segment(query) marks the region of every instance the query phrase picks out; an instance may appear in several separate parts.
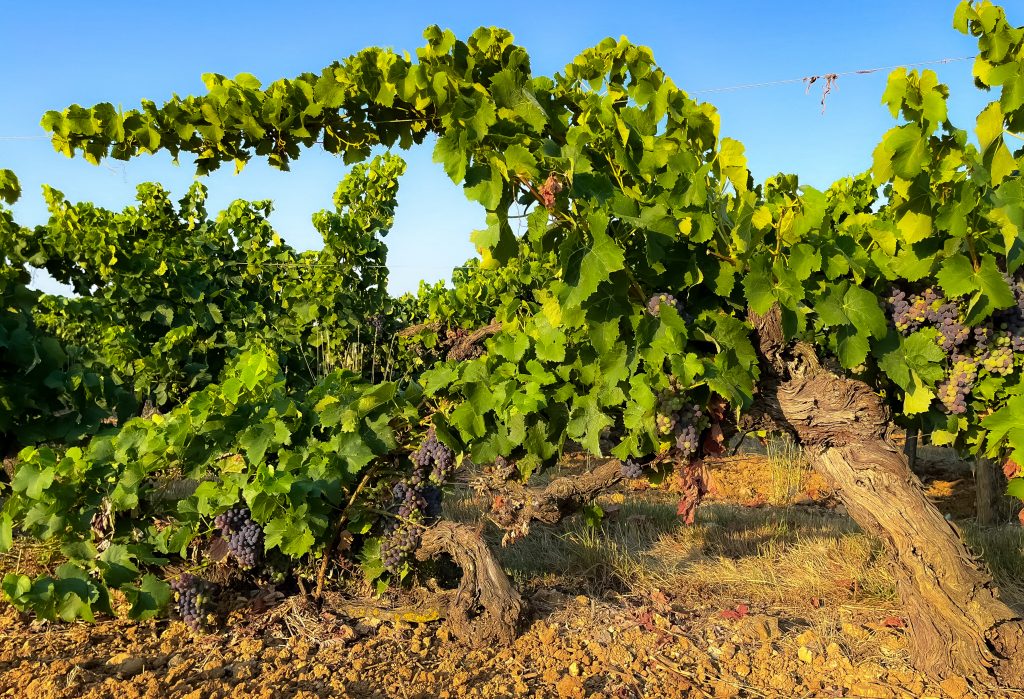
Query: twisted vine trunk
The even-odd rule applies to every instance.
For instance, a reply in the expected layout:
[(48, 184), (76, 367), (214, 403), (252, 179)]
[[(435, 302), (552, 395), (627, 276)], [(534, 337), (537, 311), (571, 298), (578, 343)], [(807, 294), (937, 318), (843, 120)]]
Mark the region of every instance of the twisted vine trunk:
[(858, 525), (883, 540), (894, 556), (894, 575), (912, 633), (912, 657), (918, 669), (939, 678), (955, 674), (990, 684), (1024, 689), (1024, 621), (1002, 601), (987, 569), (968, 551), (957, 529), (927, 499), (905, 456), (891, 441), (889, 416), (879, 396), (866, 384), (843, 377), (819, 364), (813, 349), (802, 344), (785, 344), (777, 310), (765, 316), (752, 315), (765, 367), (757, 409), (764, 423), (771, 423), (796, 435), (814, 467), (839, 489), (839, 496)]
[(423, 561), (445, 553), (449, 554), (462, 572), (462, 579), (457, 589), (451, 597), (446, 615), (455, 635), (466, 642), (477, 646), (508, 645), (514, 641), (523, 611), (523, 604), (520, 596), (483, 539), (479, 530), (468, 525), (442, 521), (425, 530), (416, 557)]

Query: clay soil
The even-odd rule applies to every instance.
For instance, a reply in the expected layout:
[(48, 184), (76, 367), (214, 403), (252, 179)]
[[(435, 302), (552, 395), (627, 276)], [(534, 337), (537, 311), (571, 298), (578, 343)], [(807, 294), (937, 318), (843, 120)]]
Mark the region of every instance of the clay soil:
[[(805, 471), (796, 457), (772, 453), (724, 459), (708, 465), (712, 491), (691, 528), (677, 521), (669, 482), (655, 488), (636, 482), (601, 500), (606, 521), (595, 530), (576, 517), (555, 527), (536, 528), (527, 538), (497, 553), (528, 604), (521, 635), (511, 647), (470, 647), (452, 638), (443, 620), (351, 610), (366, 602), (335, 591), (319, 609), (300, 595), (258, 595), (235, 607), (215, 633), (194, 633), (178, 621), (161, 619), (138, 623), (112, 619), (91, 624), (54, 624), (29, 620), (8, 605), (0, 605), (0, 697), (54, 698), (143, 697), (235, 698), (318, 697), (562, 697), (569, 699), (608, 697), (1003, 697), (954, 678), (935, 685), (908, 666), (906, 630), (879, 545), (854, 527), (821, 481)], [(938, 505), (963, 522), (1014, 605), (1024, 599), (1014, 584), (1024, 570), (1024, 536), (1010, 525), (983, 532), (970, 530), (973, 498), (970, 475), (956, 464), (930, 464), (926, 484)], [(486, 507), (467, 489), (448, 504), (453, 517), (472, 521)], [(39, 553), (27, 546), (16, 560), (10, 553), (0, 561), (2, 571), (30, 568)]]

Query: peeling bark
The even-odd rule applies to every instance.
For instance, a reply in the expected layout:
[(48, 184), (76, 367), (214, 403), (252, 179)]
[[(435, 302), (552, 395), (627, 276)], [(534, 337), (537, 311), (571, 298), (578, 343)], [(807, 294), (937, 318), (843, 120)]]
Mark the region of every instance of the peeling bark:
[(419, 560), (427, 560), (443, 553), (449, 554), (462, 571), (461, 582), (450, 599), (445, 614), (454, 634), (464, 641), (477, 646), (496, 644), (508, 645), (514, 641), (524, 606), (520, 596), (491, 552), (478, 530), (468, 525), (442, 521), (427, 529), (423, 534), (421, 543), (416, 555)]
[[(577, 512), (601, 493), (622, 480), (621, 463), (617, 460), (612, 459), (583, 474), (556, 478), (543, 488), (531, 488), (514, 481), (505, 482), (496, 492), (491, 492), (492, 499), (491, 516), (495, 523), (507, 532), (501, 544), (506, 545), (524, 537), (529, 532), (530, 524), (535, 521), (550, 525), (556, 524), (567, 515)], [(490, 490), (492, 486), (485, 487)]]
[(1006, 687), (1024, 688), (1024, 620), (1001, 600), (988, 570), (967, 549), (956, 526), (946, 520), (926, 497), (916, 476), (911, 472), (905, 455), (893, 444), (889, 415), (879, 396), (865, 383), (845, 378), (820, 365), (813, 348), (801, 343), (785, 344), (777, 310), (765, 316), (751, 315), (765, 362), (756, 416), (793, 433), (802, 445), (812, 465), (838, 489), (840, 498), (857, 524), (882, 539), (894, 556), (894, 573), (912, 633), (911, 656), (919, 669), (937, 678), (960, 674), (986, 684), (998, 683)]
[(477, 345), (483, 340), (497, 333), (501, 330), (502, 324), (496, 322), (478, 329), (458, 340), (452, 345), (448, 352), (447, 358), (451, 361), (457, 361), (478, 356), (483, 350)]

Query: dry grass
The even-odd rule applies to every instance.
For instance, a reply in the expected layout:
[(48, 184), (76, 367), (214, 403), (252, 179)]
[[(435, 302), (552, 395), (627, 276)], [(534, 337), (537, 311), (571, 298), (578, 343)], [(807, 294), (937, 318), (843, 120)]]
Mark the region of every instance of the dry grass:
[(806, 478), (810, 471), (810, 467), (799, 446), (787, 435), (775, 435), (766, 444), (766, 454), (770, 464), (771, 481), (768, 499), (769, 503), (779, 506), (790, 504), (797, 495), (804, 489)]
[[(599, 527), (589, 527), (581, 517), (571, 518), (556, 527), (535, 526), (528, 537), (497, 553), (518, 584), (554, 585), (599, 595), (609, 590), (645, 596), (657, 589), (780, 605), (806, 605), (811, 598), (852, 600), (889, 605), (895, 600), (893, 581), (879, 555), (880, 544), (858, 531), (848, 518), (812, 508), (749, 508), (720, 504), (702, 506), (695, 526), (682, 525), (667, 494), (650, 491), (634, 498), (628, 497), (619, 509)], [(450, 514), (460, 519), (475, 519), (481, 509), (470, 495), (450, 499)]]
[[(502, 563), (519, 586), (553, 586), (598, 596), (611, 592), (648, 597), (654, 590), (670, 591), (682, 597), (727, 607), (738, 601), (806, 611), (814, 605), (837, 607), (868, 607), (884, 614), (898, 612), (898, 601), (887, 555), (879, 541), (861, 531), (847, 515), (823, 508), (791, 505), (805, 484), (810, 469), (796, 446), (779, 442), (768, 444), (772, 481), (758, 485), (774, 505), (754, 508), (727, 502), (707, 503), (700, 507), (696, 524), (687, 528), (675, 514), (675, 497), (658, 489), (616, 496), (618, 508), (597, 527), (588, 526), (582, 517), (571, 517), (555, 527), (534, 526), (528, 537), (505, 549), (496, 547), (501, 535), (492, 527), (488, 534)], [(967, 524), (964, 533), (971, 548), (987, 562), (1008, 603), (1024, 608), (1024, 530), (1016, 526), (980, 528)], [(480, 521), (484, 504), (468, 490), (445, 499), (449, 516), (465, 521)], [(824, 625), (839, 623), (834, 615), (819, 620)]]

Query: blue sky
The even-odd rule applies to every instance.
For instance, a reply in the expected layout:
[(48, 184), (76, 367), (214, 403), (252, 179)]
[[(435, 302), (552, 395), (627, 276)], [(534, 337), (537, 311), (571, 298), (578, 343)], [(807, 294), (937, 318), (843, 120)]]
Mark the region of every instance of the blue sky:
[[(160, 103), (172, 94), (202, 93), (201, 74), (251, 72), (265, 82), (314, 70), (373, 44), (411, 51), (423, 44), (422, 28), (434, 23), (452, 29), (462, 38), (481, 24), (507, 27), (531, 54), (534, 72), (552, 74), (603, 37), (624, 35), (649, 47), (677, 85), (720, 108), (723, 134), (744, 142), (753, 174), (759, 180), (781, 171), (799, 173), (802, 181), (823, 188), (837, 178), (867, 169), (874, 146), (893, 121), (880, 99), (888, 71), (840, 78), (821, 114), (819, 88), (795, 84), (722, 92), (704, 90), (836, 72), (974, 55), (976, 44), (951, 28), (955, 0), (927, 0), (763, 3), (746, 0), (695, 1), (494, 3), (426, 2), (245, 3), (183, 0), (173, 3), (103, 2), (84, 13), (81, 3), (26, 3), (3, 0), (5, 91), (0, 116), (0, 167), (16, 171), (25, 193), (14, 209), (20, 223), (31, 225), (46, 221), (39, 186), (47, 182), (72, 198), (119, 209), (133, 201), (136, 183), (158, 180), (180, 197), (194, 177), (187, 159), (178, 168), (164, 155), (94, 166), (56, 154), (38, 124), (45, 110), (106, 101), (131, 109), (145, 97)], [(388, 240), (392, 294), (415, 289), (420, 279), (447, 279), (452, 268), (474, 254), (468, 232), (482, 225), (483, 215), (432, 161), (429, 146), (404, 154), (410, 166), (401, 184), (398, 217)], [(229, 167), (208, 178), (211, 213), (235, 198), (275, 200), (272, 222), (287, 241), (301, 249), (317, 247), (320, 239), (310, 223), (311, 213), (326, 207), (345, 168), (338, 158), (310, 150), (285, 174), (254, 162), (237, 177)], [(971, 60), (931, 66), (951, 89), (951, 120), (972, 130), (976, 113), (991, 98), (972, 87)], [(1012, 23), (1024, 24), (1024, 1), (1005, 2)], [(40, 288), (56, 288), (40, 276)]]

